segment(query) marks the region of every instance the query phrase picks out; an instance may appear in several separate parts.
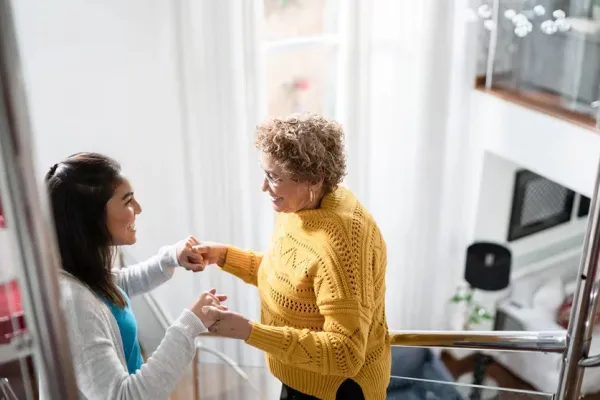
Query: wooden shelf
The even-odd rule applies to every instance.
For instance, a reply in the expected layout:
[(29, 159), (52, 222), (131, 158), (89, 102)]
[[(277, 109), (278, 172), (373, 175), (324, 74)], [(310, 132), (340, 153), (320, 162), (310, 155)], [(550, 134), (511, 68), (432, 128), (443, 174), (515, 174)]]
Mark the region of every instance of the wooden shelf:
[(505, 88), (494, 86), (489, 91), (485, 87), (485, 80), (482, 76), (476, 79), (475, 86), (476, 89), (503, 99), (551, 116), (577, 125), (598, 133), (596, 126), (596, 120), (591, 116), (564, 108), (561, 104), (561, 97), (555, 94), (538, 90), (525, 89), (516, 91)]

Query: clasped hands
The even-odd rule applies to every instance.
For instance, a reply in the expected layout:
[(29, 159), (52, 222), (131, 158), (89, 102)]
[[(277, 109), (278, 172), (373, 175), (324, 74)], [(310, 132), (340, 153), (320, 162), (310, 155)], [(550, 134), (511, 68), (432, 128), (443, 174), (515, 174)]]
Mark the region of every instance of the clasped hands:
[[(222, 303), (227, 299), (227, 295), (217, 294), (215, 288), (207, 292), (203, 292), (191, 308), (192, 312), (201, 320), (211, 333), (215, 333), (220, 336), (244, 340), (249, 339), (252, 329), (252, 323), (242, 315), (231, 311)], [(200, 243), (195, 237), (191, 236), (177, 245), (177, 260), (182, 267), (193, 272), (203, 271), (207, 265), (214, 264), (223, 265), (227, 252), (226, 246), (220, 244), (209, 242)]]

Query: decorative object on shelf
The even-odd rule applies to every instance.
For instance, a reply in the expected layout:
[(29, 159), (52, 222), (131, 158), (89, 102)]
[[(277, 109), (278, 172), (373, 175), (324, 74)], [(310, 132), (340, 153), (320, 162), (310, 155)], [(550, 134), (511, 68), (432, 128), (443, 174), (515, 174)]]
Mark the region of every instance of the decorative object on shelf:
[(528, 170), (523, 169), (516, 172), (511, 213), (507, 240), (510, 242), (536, 233), (570, 221), (574, 204), (575, 192), (561, 185)]
[(492, 17), (493, 13), (493, 11), (491, 7), (487, 4), (482, 4), (484, 5), (479, 6), (477, 10), (477, 15), (483, 19), (488, 19)]
[(542, 32), (548, 35), (552, 35), (558, 31), (561, 32), (565, 32), (571, 29), (570, 24), (566, 20), (566, 14), (563, 10), (557, 9), (552, 14), (555, 20), (549, 19), (541, 23), (541, 28)]
[(545, 15), (546, 11), (545, 7), (544, 7), (541, 5), (536, 5), (533, 9), (534, 13), (538, 16), (542, 16)]
[[(504, 13), (504, 17), (512, 22), (514, 26), (514, 33), (518, 38), (523, 38), (533, 31), (533, 24), (532, 20), (546, 15), (547, 11), (545, 7), (541, 5), (536, 5), (531, 9), (523, 10), (519, 13), (513, 9), (507, 9)], [(543, 33), (550, 35), (559, 32), (566, 32), (572, 28), (566, 19), (566, 14), (562, 9), (558, 9), (551, 12), (554, 20), (550, 19), (541, 22), (540, 29)], [(484, 20), (483, 25), (488, 31), (492, 31), (496, 29), (496, 23), (493, 18), (493, 10), (491, 6), (487, 4), (482, 4), (477, 9), (477, 13), (478, 17)]]
[[(469, 291), (466, 296), (458, 296), (476, 306), (470, 308), (465, 326), (467, 329), (472, 324), (478, 323), (482, 320), (494, 318), (490, 312), (472, 300), (474, 290), (478, 290), (490, 292), (498, 292), (509, 287), (512, 261), (512, 255), (508, 248), (500, 244), (488, 242), (476, 242), (468, 247), (467, 253), (464, 280), (469, 284)], [(497, 392), (492, 389), (482, 389), (482, 386), (491, 387), (498, 387), (498, 383), (490, 377), (485, 376), (486, 369), (493, 360), (490, 356), (477, 352), (475, 356), (475, 366), (473, 372), (464, 374), (457, 379), (461, 383), (476, 385), (469, 388), (468, 399), (473, 400), (495, 398)]]

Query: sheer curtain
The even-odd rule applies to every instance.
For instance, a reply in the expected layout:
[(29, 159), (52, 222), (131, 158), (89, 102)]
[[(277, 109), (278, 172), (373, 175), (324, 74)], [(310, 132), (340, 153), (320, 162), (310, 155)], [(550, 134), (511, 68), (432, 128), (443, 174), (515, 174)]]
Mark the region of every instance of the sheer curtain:
[(390, 0), (364, 2), (356, 0), (348, 8), (347, 44), (344, 54), (348, 61), (345, 76), (340, 79), (346, 82), (346, 92), (340, 95), (343, 112), (340, 117), (347, 129), (349, 153), (349, 170), (348, 185), (356, 191), (378, 221), (388, 245), (387, 312), (390, 329), (447, 329), (444, 317), (448, 301), (460, 280), (463, 269), (464, 250), (471, 239), (475, 189), (480, 162), (477, 141), (468, 135), (468, 107), (474, 79), (469, 54), (470, 33), (463, 17), (467, 4), (461, 0), (451, 1), (424, 0), (417, 2)]
[[(185, 211), (192, 222), (192, 231), (199, 239), (233, 244), (243, 248), (265, 249), (272, 227), (272, 212), (260, 189), (262, 181), (253, 144), (253, 136), (258, 117), (261, 113), (258, 87), (260, 83), (257, 25), (261, 11), (261, 2), (255, 1), (241, 3), (217, 0), (173, 2), (178, 49), (177, 53), (180, 76), (180, 101), (183, 112), (183, 125), (187, 171), (186, 177), (192, 208)], [(165, 299), (178, 289), (192, 285), (192, 293), (198, 294), (213, 287), (229, 295), (228, 307), (253, 319), (259, 319), (259, 298), (256, 288), (246, 284), (240, 280), (210, 266), (205, 272), (194, 274), (192, 283), (188, 274), (185, 278), (189, 281), (176, 282), (158, 293), (158, 299)], [(264, 365), (264, 355), (240, 341), (206, 338), (207, 344), (217, 347), (242, 365)], [(209, 356), (201, 361), (211, 361)]]
[[(444, 2), (429, 0), (417, 2), (382, 0), (373, 2), (350, 0), (343, 3), (342, 19), (345, 36), (340, 49), (344, 69), (338, 77), (337, 116), (345, 126), (349, 155), (348, 183), (378, 220), (388, 244), (387, 298), (389, 326), (393, 329), (444, 329), (446, 305), (462, 275), (464, 250), (472, 237), (473, 213), (480, 162), (477, 141), (470, 136), (467, 121), (473, 75), (468, 51), (470, 34), (462, 20), (467, 0)], [(187, 165), (191, 210), (192, 231), (203, 240), (221, 241), (258, 249), (266, 248), (272, 227), (272, 213), (259, 188), (261, 177), (251, 139), (258, 119), (264, 113), (260, 87), (264, 83), (257, 34), (262, 15), (262, 1), (236, 3), (214, 0), (177, 2), (178, 59), (182, 78), (180, 86)], [(211, 270), (194, 276), (192, 293), (212, 287), (231, 295), (228, 306), (252, 318), (259, 319), (259, 298), (255, 289), (220, 271)], [(206, 339), (244, 365), (264, 365), (263, 355), (239, 341)], [(189, 286), (190, 282), (178, 282), (158, 295), (163, 299), (173, 295), (175, 288)]]

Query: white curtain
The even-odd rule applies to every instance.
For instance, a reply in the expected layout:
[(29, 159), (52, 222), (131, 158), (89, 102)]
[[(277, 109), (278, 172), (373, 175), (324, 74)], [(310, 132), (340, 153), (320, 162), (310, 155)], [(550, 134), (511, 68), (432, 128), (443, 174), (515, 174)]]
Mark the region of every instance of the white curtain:
[[(472, 237), (472, 222), (479, 166), (477, 146), (468, 129), (468, 105), (473, 82), (468, 50), (469, 34), (462, 20), (466, 0), (444, 1), (349, 0), (343, 3), (342, 21), (346, 39), (342, 41), (341, 55), (345, 68), (338, 78), (338, 117), (344, 124), (348, 138), (349, 172), (347, 182), (376, 217), (388, 244), (387, 312), (390, 329), (445, 329), (445, 309), (463, 271), (465, 249)], [(190, 193), (192, 231), (204, 240), (222, 241), (244, 247), (265, 249), (272, 227), (272, 213), (259, 188), (261, 178), (252, 144), (254, 127), (264, 113), (260, 90), (263, 80), (257, 33), (262, 14), (261, 1), (235, 2), (212, 0), (199, 2), (188, 0), (176, 11), (179, 43), (178, 56), (182, 74), (181, 91), (185, 117), (183, 122)], [(255, 289), (222, 272), (213, 269), (193, 277), (191, 292), (196, 293), (214, 286), (230, 295), (229, 306), (251, 318), (259, 319), (259, 298)], [(243, 365), (264, 365), (263, 355), (240, 341), (206, 339)], [(181, 281), (159, 294), (161, 298), (171, 295), (175, 287), (190, 287), (190, 283)]]
[[(192, 222), (191, 230), (199, 239), (233, 244), (243, 248), (265, 249), (272, 227), (272, 213), (260, 190), (261, 178), (257, 158), (253, 146), (253, 136), (258, 117), (261, 113), (258, 87), (260, 83), (257, 26), (262, 9), (259, 1), (237, 2), (214, 0), (193, 1), (189, 0), (177, 3), (176, 19), (182, 107), (184, 111), (183, 127), (186, 144), (186, 160), (191, 209), (185, 211)], [(193, 275), (192, 292), (196, 294), (213, 287), (229, 295), (228, 306), (254, 320), (259, 319), (259, 299), (257, 289), (211, 266), (205, 272)], [(240, 341), (206, 338), (206, 344), (217, 347), (242, 365), (264, 365), (264, 355)], [(188, 274), (185, 281), (177, 282), (158, 294), (160, 299), (173, 294), (173, 291), (190, 285)], [(210, 362), (214, 360), (208, 356), (200, 360)]]
[(464, 263), (464, 253), (472, 235), (472, 212), (479, 159), (477, 145), (470, 136), (467, 124), (469, 99), (473, 84), (469, 48), (469, 34), (463, 18), (467, 2), (428, 0), (417, 1), (378, 0), (373, 2), (356, 1), (348, 10), (347, 45), (344, 53), (348, 60), (345, 81), (348, 86), (341, 99), (343, 112), (340, 116), (346, 127), (349, 145), (349, 170), (348, 185), (355, 190), (376, 218), (386, 239), (388, 250), (387, 313), (390, 329), (447, 329), (445, 315), (448, 301), (460, 280)]

